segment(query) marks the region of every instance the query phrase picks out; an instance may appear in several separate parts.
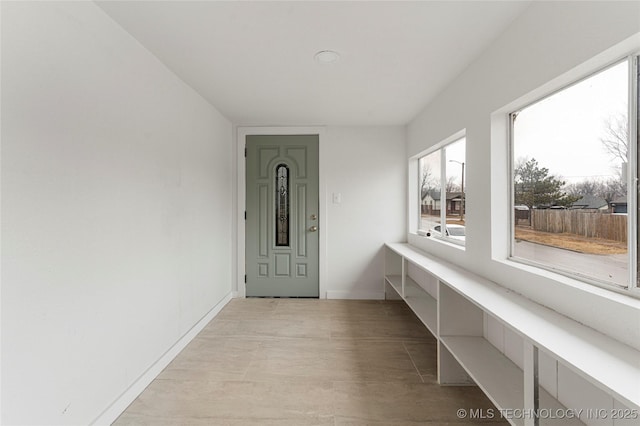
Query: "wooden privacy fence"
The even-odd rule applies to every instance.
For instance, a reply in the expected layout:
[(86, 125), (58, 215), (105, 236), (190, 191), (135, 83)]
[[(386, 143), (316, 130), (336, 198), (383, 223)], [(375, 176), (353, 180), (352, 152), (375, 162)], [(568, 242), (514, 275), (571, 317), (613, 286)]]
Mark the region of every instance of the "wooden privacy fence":
[(533, 210), (533, 222), (532, 226), (534, 230), (553, 233), (570, 233), (592, 238), (599, 238), (627, 243), (627, 216), (595, 212), (587, 212), (576, 210), (562, 210), (546, 209), (544, 210)]

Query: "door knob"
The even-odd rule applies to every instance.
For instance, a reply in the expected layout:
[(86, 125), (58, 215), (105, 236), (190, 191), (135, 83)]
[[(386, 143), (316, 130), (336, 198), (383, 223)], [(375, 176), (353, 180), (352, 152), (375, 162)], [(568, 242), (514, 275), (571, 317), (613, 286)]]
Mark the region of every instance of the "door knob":
[(316, 232), (318, 228), (316, 227), (318, 226), (313, 225), (315, 226), (311, 226), (309, 229), (310, 232)]

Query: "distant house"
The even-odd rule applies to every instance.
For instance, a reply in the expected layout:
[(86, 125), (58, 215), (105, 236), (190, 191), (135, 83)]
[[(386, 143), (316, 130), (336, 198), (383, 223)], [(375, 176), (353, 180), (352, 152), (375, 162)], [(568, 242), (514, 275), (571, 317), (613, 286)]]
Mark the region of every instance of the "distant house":
[(550, 209), (558, 210), (562, 209), (581, 210), (596, 212), (607, 212), (609, 205), (605, 199), (591, 194), (586, 194), (569, 206), (559, 205), (553, 203), (539, 204), (533, 208), (541, 210)]
[(624, 214), (628, 213), (628, 208), (627, 201), (626, 197), (620, 197), (613, 200), (609, 203), (611, 208), (611, 212), (614, 213), (624, 213)]
[(578, 200), (572, 204), (569, 208), (576, 210), (576, 209), (592, 211), (596, 212), (597, 211), (605, 212), (609, 209), (609, 205), (606, 200), (600, 197), (588, 194), (583, 196)]
[[(425, 214), (436, 215), (440, 213), (441, 207), (441, 192), (437, 190), (432, 190), (427, 192), (426, 196), (422, 201), (422, 213)], [(461, 192), (450, 192), (446, 194), (446, 214), (459, 215), (461, 210), (463, 193)]]

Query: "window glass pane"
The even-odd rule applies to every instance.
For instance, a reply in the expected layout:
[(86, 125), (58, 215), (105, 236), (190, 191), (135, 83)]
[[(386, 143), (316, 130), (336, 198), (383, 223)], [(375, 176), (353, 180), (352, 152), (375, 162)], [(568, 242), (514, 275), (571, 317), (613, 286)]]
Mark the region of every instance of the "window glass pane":
[(464, 138), (446, 146), (445, 150), (446, 154), (446, 181), (445, 186), (447, 205), (447, 236), (452, 239), (459, 241), (465, 240), (465, 181), (465, 162), (466, 144)]
[(441, 228), (435, 229), (436, 225), (440, 224), (441, 194), (441, 151), (439, 150), (419, 159), (419, 184), (421, 200), (420, 207), (420, 219), (419, 230), (434, 233), (441, 233)]
[(281, 164), (276, 167), (276, 210), (275, 214), (276, 224), (276, 246), (289, 246), (289, 171), (286, 165)]
[(512, 123), (514, 197), (513, 256), (605, 282), (627, 287), (629, 278), (629, 267), (627, 233), (627, 154), (628, 66), (626, 60), (511, 115)]

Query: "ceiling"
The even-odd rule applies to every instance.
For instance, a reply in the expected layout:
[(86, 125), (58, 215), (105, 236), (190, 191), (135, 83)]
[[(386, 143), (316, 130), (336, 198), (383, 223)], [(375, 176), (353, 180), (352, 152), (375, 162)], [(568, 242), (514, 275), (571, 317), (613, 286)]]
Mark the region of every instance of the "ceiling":
[[(254, 2), (236, 1), (98, 1), (99, 6), (142, 44), (235, 124), (254, 125), (405, 125), (475, 59), (531, 3), (524, 1), (415, 1), (411, 2), (325, 1)], [(315, 52), (328, 49), (340, 52), (341, 60), (332, 64), (319, 64), (314, 59)]]

